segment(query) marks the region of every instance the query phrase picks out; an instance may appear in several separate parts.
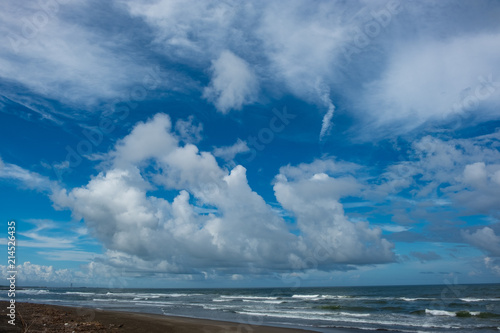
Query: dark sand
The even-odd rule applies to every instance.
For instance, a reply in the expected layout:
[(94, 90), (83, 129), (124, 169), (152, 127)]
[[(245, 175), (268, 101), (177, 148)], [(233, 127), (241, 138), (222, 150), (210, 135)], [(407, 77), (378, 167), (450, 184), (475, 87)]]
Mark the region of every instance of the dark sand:
[(215, 333), (282, 333), (286, 332), (305, 333), (313, 331), (295, 329), (249, 325), (218, 321), (139, 313), (95, 310), (91, 309), (16, 302), (16, 326), (8, 324), (9, 319), (7, 310), (8, 302), (0, 301), (2, 317), (0, 324), (0, 332), (48, 332), (52, 333), (67, 332), (113, 332), (134, 333), (138, 332), (159, 333), (177, 333), (192, 332)]

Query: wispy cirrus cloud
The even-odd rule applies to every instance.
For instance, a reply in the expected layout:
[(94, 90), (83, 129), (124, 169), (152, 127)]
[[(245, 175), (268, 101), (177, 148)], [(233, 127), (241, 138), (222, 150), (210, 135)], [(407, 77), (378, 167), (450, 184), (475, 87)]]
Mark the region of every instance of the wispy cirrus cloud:
[[(50, 5), (39, 2), (30, 1), (21, 3), (7, 0), (0, 16), (3, 23), (0, 27), (0, 35), (4, 46), (0, 52), (0, 84), (4, 87), (1, 94), (14, 102), (28, 107), (47, 118), (58, 120), (75, 117), (80, 120), (89, 111), (95, 112), (96, 104), (125, 96), (132, 85), (141, 83), (148, 70), (153, 64), (144, 66), (131, 52), (125, 52), (130, 46), (126, 39), (115, 34), (111, 30), (91, 28), (93, 24), (103, 24), (102, 17), (88, 17), (88, 20), (76, 18), (74, 14), (100, 8), (104, 10), (107, 5), (95, 3), (80, 3), (72, 1), (54, 2)], [(124, 15), (114, 6), (109, 4), (109, 21), (117, 23), (117, 18)], [(62, 112), (53, 102), (55, 101), (71, 107)]]
[(58, 187), (58, 184), (47, 177), (37, 173), (29, 171), (14, 164), (8, 163), (4, 163), (0, 158), (0, 178), (8, 179), (17, 181), (27, 188), (50, 192), (52, 190)]
[[(500, 99), (496, 61), (499, 55), (498, 28), (493, 17), (479, 15), (483, 9), (487, 10), (492, 3), (486, 0), (460, 6), (445, 0), (438, 5), (429, 1), (417, 3), (374, 1), (369, 3), (355, 1), (347, 3), (339, 1), (311, 3), (306, 1), (293, 1), (285, 8), (278, 2), (256, 2), (245, 4), (234, 2), (157, 1), (153, 2), (122, 1), (115, 4), (66, 2), (47, 15), (38, 3), (7, 3), (2, 15), (4, 23), (0, 32), (9, 46), (8, 36), (22, 35), (26, 21), (33, 21), (38, 12), (48, 17), (35, 36), (16, 48), (6, 47), (0, 53), (0, 75), (6, 88), (2, 94), (13, 101), (27, 105), (50, 118), (60, 111), (39, 107), (48, 99), (54, 99), (79, 110), (75, 115), (97, 105), (125, 97), (134, 84), (140, 84), (148, 69), (161, 64), (165, 74), (158, 92), (182, 91), (184, 86), (205, 97), (223, 113), (240, 109), (253, 102), (266, 101), (268, 97), (291, 94), (317, 106), (321, 119), (319, 140), (326, 138), (335, 119), (334, 109), (343, 109), (361, 122), (353, 128), (355, 137), (365, 140), (403, 134), (436, 121), (453, 121), (464, 113), (482, 121), (496, 118)], [(28, 89), (36, 95), (28, 99), (10, 86), (9, 82)], [(73, 13), (101, 10), (95, 17), (75, 19)], [(187, 75), (172, 64), (183, 64), (193, 75)], [(468, 22), (457, 28), (457, 20)], [(484, 110), (480, 114), (473, 111), (479, 107)], [(116, 34), (116, 26), (121, 28), (122, 33)]]
[(472, 33), (450, 37), (443, 40), (427, 38), (420, 42), (401, 45), (390, 54), (387, 67), (381, 74), (381, 78), (368, 82), (362, 92), (358, 103), (360, 110), (363, 110), (366, 121), (365, 130), (385, 136), (405, 133), (429, 122), (441, 122), (455, 118), (469, 116), (477, 121), (484, 121), (498, 118), (498, 106), (500, 102), (500, 84), (498, 80), (500, 73), (496, 61), (500, 53), (500, 31), (485, 33)]

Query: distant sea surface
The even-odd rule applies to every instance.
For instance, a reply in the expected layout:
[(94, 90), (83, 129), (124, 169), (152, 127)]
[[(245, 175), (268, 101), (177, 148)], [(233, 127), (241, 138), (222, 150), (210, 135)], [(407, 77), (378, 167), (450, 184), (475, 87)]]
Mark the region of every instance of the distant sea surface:
[[(250, 325), (274, 325), (306, 328), (326, 332), (334, 331), (335, 328), (352, 328), (368, 330), (382, 330), (409, 332), (500, 332), (500, 284), (478, 285), (456, 285), (450, 284), (435, 286), (346, 287), (245, 289), (120, 289), (98, 288), (30, 288), (16, 291), (16, 300), (39, 303), (97, 308), (111, 310), (131, 311), (239, 322)], [(8, 300), (5, 293), (0, 299)]]

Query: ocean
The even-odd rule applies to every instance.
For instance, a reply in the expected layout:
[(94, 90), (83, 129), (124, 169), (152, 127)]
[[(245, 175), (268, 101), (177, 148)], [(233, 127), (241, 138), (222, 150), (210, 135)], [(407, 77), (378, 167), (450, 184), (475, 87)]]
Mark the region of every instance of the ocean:
[[(421, 286), (343, 287), (234, 289), (127, 289), (91, 288), (28, 288), (16, 291), (16, 300), (38, 303), (141, 312), (239, 322), (248, 325), (269, 325), (305, 328), (322, 332), (331, 332), (339, 328), (350, 328), (368, 330), (382, 330), (406, 332), (500, 332), (500, 284), (476, 285), (449, 285)], [(242, 332), (247, 332), (248, 328), (242, 326)], [(7, 300), (5, 294), (0, 299)]]

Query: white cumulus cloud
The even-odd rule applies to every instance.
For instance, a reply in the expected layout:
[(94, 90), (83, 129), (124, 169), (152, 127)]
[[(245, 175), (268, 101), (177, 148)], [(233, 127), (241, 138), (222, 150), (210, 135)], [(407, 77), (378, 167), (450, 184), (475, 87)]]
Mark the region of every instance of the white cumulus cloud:
[(219, 58), (212, 62), (212, 79), (209, 86), (204, 89), (203, 96), (213, 103), (219, 112), (227, 113), (231, 110), (241, 110), (244, 105), (250, 104), (256, 100), (258, 89), (258, 82), (256, 76), (246, 61), (236, 55), (230, 51), (225, 50), (221, 54)]
[(325, 173), (316, 173), (311, 176), (298, 168), (288, 167), (277, 176), (274, 188), (275, 194), (281, 205), (295, 216), (298, 225), (306, 242), (310, 244), (323, 244), (324, 248), (330, 255), (326, 261), (331, 261), (339, 263), (351, 263), (388, 262), (394, 260), (394, 255), (392, 251), (393, 245), (381, 237), (381, 230), (377, 228), (371, 228), (368, 223), (351, 221), (346, 217), (342, 204), (338, 201), (341, 197), (357, 193), (361, 186), (352, 176), (331, 177)]
[[(283, 168), (274, 187), (277, 198), (283, 207), (297, 215), (301, 236), (293, 234), (281, 216), (257, 193), (251, 189), (247, 181), (245, 168), (239, 165), (229, 170), (220, 167), (211, 153), (201, 152), (192, 144), (180, 145), (179, 140), (172, 131), (169, 117), (160, 113), (151, 120), (137, 124), (129, 135), (122, 139), (108, 155), (107, 167), (84, 186), (56, 191), (51, 196), (58, 208), (70, 208), (75, 219), (83, 219), (94, 237), (100, 240), (107, 249), (123, 256), (129, 256), (145, 262), (164, 262), (161, 266), (168, 273), (190, 273), (213, 269), (223, 272), (263, 272), (312, 268), (307, 266), (307, 258), (315, 257), (319, 242), (327, 255), (318, 262), (323, 269), (333, 269), (338, 264), (364, 264), (394, 261), (391, 244), (382, 238), (380, 229), (372, 228), (366, 223), (352, 223), (345, 216), (338, 198), (359, 191), (359, 185), (352, 176), (332, 177), (326, 174), (334, 170), (345, 173), (350, 164), (317, 161), (311, 164)], [(149, 194), (150, 190), (159, 187), (174, 193), (173, 200)], [(296, 180), (282, 181), (286, 175)], [(154, 171), (149, 170), (148, 165), (154, 165)]]

